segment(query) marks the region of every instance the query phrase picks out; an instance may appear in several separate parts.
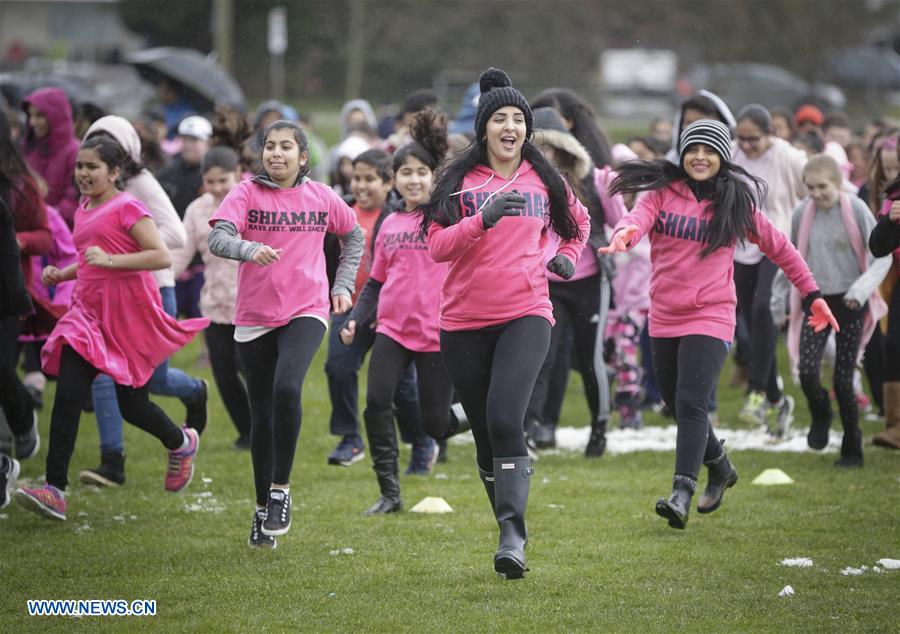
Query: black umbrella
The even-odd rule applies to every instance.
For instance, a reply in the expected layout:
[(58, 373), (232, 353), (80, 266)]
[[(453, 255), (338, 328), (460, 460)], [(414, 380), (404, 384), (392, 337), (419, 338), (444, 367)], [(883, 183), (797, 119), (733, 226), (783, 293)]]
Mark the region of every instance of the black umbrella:
[(246, 103), (242, 89), (235, 79), (222, 67), (198, 51), (192, 49), (169, 47), (158, 47), (135, 52), (126, 56), (126, 61), (135, 66), (140, 74), (150, 82), (158, 83), (164, 79), (176, 82), (186, 89), (189, 97), (199, 97), (207, 107), (202, 109), (210, 111), (216, 102), (244, 108)]

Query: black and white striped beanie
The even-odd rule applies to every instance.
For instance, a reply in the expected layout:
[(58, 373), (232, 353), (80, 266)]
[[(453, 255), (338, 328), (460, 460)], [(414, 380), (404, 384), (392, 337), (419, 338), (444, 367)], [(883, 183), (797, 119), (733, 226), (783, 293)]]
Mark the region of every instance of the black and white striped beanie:
[(723, 160), (730, 162), (732, 157), (732, 145), (729, 127), (720, 121), (703, 119), (696, 121), (685, 128), (681, 135), (679, 147), (679, 157), (682, 161), (688, 147), (694, 144), (704, 144), (714, 149)]

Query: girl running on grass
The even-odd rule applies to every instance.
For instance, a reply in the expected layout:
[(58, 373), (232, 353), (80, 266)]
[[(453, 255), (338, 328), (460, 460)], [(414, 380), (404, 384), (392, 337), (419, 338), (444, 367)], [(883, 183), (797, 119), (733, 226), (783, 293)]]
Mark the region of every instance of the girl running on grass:
[(424, 236), (418, 230), (423, 215), (418, 207), (429, 200), (434, 172), (447, 152), (447, 117), (428, 108), (418, 114), (411, 130), (413, 141), (395, 152), (393, 166), (397, 188), (405, 205), (383, 220), (375, 240), (374, 261), (369, 279), (341, 331), (342, 342), (352, 344), (358, 324), (366, 324), (377, 311), (377, 327), (369, 366), (366, 410), (364, 417), (373, 464), (382, 495), (365, 514), (391, 513), (402, 509), (398, 473), (398, 447), (392, 404), (403, 371), (411, 362), (415, 362), (423, 428), (432, 438), (442, 440), (460, 431), (457, 419), (449, 415), (453, 388), (441, 358), (438, 321), (441, 284), (449, 267), (430, 258)]
[(163, 311), (157, 286), (149, 271), (170, 266), (170, 256), (145, 206), (135, 198), (116, 188), (126, 157), (120, 146), (109, 138), (97, 137), (84, 141), (77, 155), (75, 178), (84, 199), (75, 214), (74, 241), (79, 254), (78, 262), (61, 270), (50, 265), (43, 270), (42, 279), (47, 286), (78, 278), (69, 309), (57, 324), (42, 350), (43, 371), (58, 377), (51, 422), (45, 486), (17, 489), (16, 500), (28, 509), (56, 520), (66, 520), (65, 492), (69, 462), (74, 449), (82, 407), (90, 394), (92, 382), (99, 372), (112, 376), (124, 419), (158, 438), (170, 452), (164, 488), (175, 493), (190, 483), (199, 436), (192, 428), (179, 429), (149, 398), (148, 382), (157, 364), (190, 341), (196, 332), (208, 325), (206, 318), (178, 322)]
[(731, 163), (731, 140), (728, 126), (718, 121), (700, 119), (687, 127), (680, 138), (679, 161), (623, 162), (610, 191), (621, 193), (644, 191), (632, 211), (616, 224), (610, 246), (599, 249), (603, 253), (625, 252), (649, 232), (651, 244), (651, 268), (649, 325), (655, 375), (665, 402), (675, 414), (677, 429), (675, 470), (671, 498), (658, 500), (655, 511), (675, 528), (685, 528), (701, 462), (709, 468), (709, 483), (698, 503), (698, 513), (713, 512), (721, 503), (724, 490), (737, 482), (737, 474), (714, 433), (708, 417), (708, 402), (734, 336), (736, 299), (733, 277), (733, 257), (737, 241), (746, 240), (758, 245), (764, 254), (786, 271), (790, 280), (801, 290), (810, 325), (818, 331), (837, 324), (799, 253), (755, 206), (764, 196), (764, 184)]
[[(476, 444), (478, 468), (500, 529), (499, 547), (494, 558), (494, 569), (507, 578), (522, 578), (526, 569), (524, 550), (527, 538), (525, 515), (532, 469), (524, 437), (524, 415), (539, 371), (547, 354), (553, 317), (545, 268), (567, 280), (575, 273), (575, 264), (588, 238), (590, 223), (588, 212), (567, 187), (561, 176), (532, 142), (533, 116), (528, 103), (503, 71), (490, 68), (480, 78), (481, 95), (476, 112), (475, 141), (441, 170), (430, 202), (423, 206), (422, 228), (427, 234), (429, 251), (436, 262), (449, 262), (449, 270), (441, 289), (440, 336), (442, 358), (471, 424)], [(544, 255), (554, 232), (563, 240), (549, 263)]]
[(209, 220), (225, 197), (240, 181), (239, 157), (236, 151), (226, 146), (215, 146), (203, 156), (201, 171), (205, 193), (188, 205), (184, 218), (186, 237), (185, 247), (172, 251), (174, 273), (176, 277), (190, 266), (195, 253), (200, 252), (204, 266), (204, 279), (199, 304), (202, 315), (212, 321), (205, 331), (205, 340), (215, 382), (227, 412), (239, 434), (233, 445), (238, 449), (250, 449), (250, 406), (237, 355), (237, 346), (234, 339), (234, 317), (239, 265), (237, 261), (213, 256), (209, 249), (208, 238), (210, 231)]
[[(290, 476), (301, 424), (301, 397), (304, 377), (325, 333), (330, 309), (341, 315), (350, 309), (355, 277), (363, 245), (363, 237), (352, 210), (326, 185), (309, 180), (307, 138), (298, 124), (280, 119), (265, 129), (262, 153), (263, 173), (233, 187), (210, 220), (209, 249), (216, 256), (239, 260), (234, 336), (246, 375), (251, 415), (250, 444), (257, 500), (248, 544), (252, 547), (276, 547), (276, 536), (285, 534), (291, 526)], [(326, 232), (337, 233), (341, 241), (341, 259), (329, 300), (323, 243)]]
[[(331, 319), (332, 330), (328, 334), (328, 348), (325, 368), (332, 408), (329, 425), (332, 434), (342, 437), (327, 459), (329, 465), (348, 467), (364, 458), (364, 443), (361, 436), (358, 409), (358, 373), (375, 339), (373, 321), (358, 324), (356, 335), (349, 346), (341, 341), (340, 333), (348, 318), (348, 314), (332, 314)], [(358, 155), (353, 161), (351, 182), (352, 196), (344, 199), (354, 212), (365, 238), (364, 250), (356, 276), (355, 287), (358, 293), (367, 283), (373, 262), (374, 239), (382, 223), (392, 212), (397, 204), (392, 197), (394, 182), (391, 156), (381, 149), (370, 149)], [(415, 366), (411, 363), (403, 370), (396, 394), (397, 417), (404, 439), (413, 442), (411, 458), (407, 474), (427, 475), (431, 472), (437, 448), (433, 440), (421, 429), (415, 371)], [(326, 239), (325, 248), (330, 278), (340, 251), (336, 239)]]
[[(878, 291), (878, 287), (890, 268), (891, 258), (876, 260), (869, 254), (866, 245), (876, 221), (863, 200), (840, 191), (843, 175), (837, 162), (829, 156), (820, 154), (809, 159), (803, 171), (803, 178), (811, 197), (797, 206), (792, 217), (791, 239), (807, 263), (838, 323), (833, 383), (844, 431), (838, 467), (859, 467), (863, 466), (862, 437), (858, 422), (859, 415), (853, 382), (857, 361), (875, 329), (878, 321), (888, 310)], [(830, 331), (815, 332), (802, 322), (799, 297), (791, 292), (788, 349), (792, 364), (797, 367), (801, 385), (809, 406), (811, 423), (807, 438), (810, 448), (821, 449), (827, 445), (832, 416), (829, 394), (821, 385), (821, 360)], [(775, 317), (784, 322), (784, 300), (791, 289), (779, 274), (772, 294), (777, 296)]]

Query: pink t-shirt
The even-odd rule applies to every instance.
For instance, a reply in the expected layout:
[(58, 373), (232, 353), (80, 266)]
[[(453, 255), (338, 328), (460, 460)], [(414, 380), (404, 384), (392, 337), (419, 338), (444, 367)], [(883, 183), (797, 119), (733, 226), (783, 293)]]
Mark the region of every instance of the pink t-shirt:
[(220, 219), (233, 223), (243, 239), (262, 243), (274, 249), (283, 249), (279, 261), (265, 267), (249, 262), (241, 262), (238, 274), (238, 289), (234, 323), (239, 326), (278, 327), (301, 315), (316, 316), (327, 323), (330, 305), (323, 244), (326, 231), (343, 236), (357, 226), (356, 215), (327, 185), (313, 181), (307, 181), (293, 188), (276, 189), (251, 181), (243, 181), (231, 190), (210, 220), (211, 227)]
[[(447, 228), (433, 222), (428, 231), (429, 252), (436, 262), (449, 262), (450, 267), (442, 288), (440, 328), (449, 331), (475, 330), (508, 322), (526, 316), (541, 316), (554, 324), (546, 271), (548, 241), (554, 239), (549, 224), (549, 198), (545, 186), (529, 162), (524, 161), (508, 181), (487, 166), (479, 165), (464, 176), (459, 198), (463, 218)], [(527, 201), (522, 215), (502, 217), (493, 228), (484, 229), (480, 210), (495, 194), (517, 190)], [(576, 262), (584, 247), (590, 231), (590, 219), (586, 208), (576, 198), (569, 208), (581, 232), (581, 239), (561, 242), (556, 252)]]
[(441, 287), (449, 266), (445, 263), (437, 263), (429, 256), (427, 243), (419, 230), (421, 213), (394, 212), (384, 220), (376, 239), (374, 261), (370, 277), (384, 283), (379, 296), (376, 331), (390, 337), (409, 350), (417, 352), (440, 352), (439, 319)]
[(86, 207), (88, 199), (83, 199), (74, 216), (75, 227), (72, 237), (77, 253), (78, 268), (77, 277), (79, 282), (104, 279), (138, 274), (152, 277), (151, 272), (122, 269), (111, 269), (88, 265), (85, 260), (85, 250), (91, 246), (98, 246), (109, 254), (125, 254), (141, 252), (142, 248), (129, 232), (138, 221), (146, 217), (153, 218), (143, 203), (129, 194), (122, 192), (100, 205), (90, 209)]
[[(698, 202), (687, 185), (681, 181), (663, 189), (651, 191), (639, 197), (633, 210), (616, 224), (614, 233), (630, 225), (637, 225), (638, 231), (631, 244), (646, 234), (650, 235), (651, 253), (649, 332), (651, 336), (660, 338), (705, 335), (730, 342), (734, 338), (736, 297), (733, 275), (733, 259), (735, 244), (718, 248), (703, 258), (699, 256), (709, 237), (709, 228), (713, 212), (709, 210), (707, 201)], [(786, 236), (772, 224), (762, 212), (753, 211), (758, 237), (747, 239), (759, 246), (765, 255), (781, 268), (804, 297), (817, 290), (817, 286), (805, 262)]]

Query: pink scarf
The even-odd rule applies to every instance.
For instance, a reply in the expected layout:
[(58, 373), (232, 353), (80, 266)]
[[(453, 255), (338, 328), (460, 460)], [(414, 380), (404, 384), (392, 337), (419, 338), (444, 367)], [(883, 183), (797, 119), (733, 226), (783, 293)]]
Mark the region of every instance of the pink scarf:
[[(849, 197), (846, 193), (840, 192), (840, 209), (843, 225), (857, 259), (861, 274), (868, 270), (868, 250), (859, 230)], [(790, 318), (788, 330), (788, 350), (793, 374), (796, 376), (799, 359), (799, 348), (800, 334), (804, 323), (800, 295), (796, 288), (792, 287), (790, 297)], [(877, 288), (869, 298), (865, 317), (863, 335), (860, 341), (859, 355), (861, 356), (879, 320), (886, 314), (888, 309)], [(809, 238), (816, 211), (815, 202), (810, 200), (804, 209), (799, 226), (797, 247), (802, 257), (807, 260)]]

